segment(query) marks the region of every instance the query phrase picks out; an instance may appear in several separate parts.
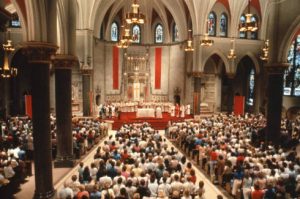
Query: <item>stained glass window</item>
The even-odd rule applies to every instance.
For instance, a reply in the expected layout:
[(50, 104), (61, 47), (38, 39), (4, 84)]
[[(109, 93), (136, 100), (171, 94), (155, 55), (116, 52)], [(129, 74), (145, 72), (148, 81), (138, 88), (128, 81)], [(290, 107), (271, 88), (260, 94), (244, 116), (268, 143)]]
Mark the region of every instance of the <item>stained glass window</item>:
[(155, 29), (155, 43), (163, 43), (163, 28), (161, 24), (158, 24)]
[(119, 35), (118, 24), (115, 22), (113, 22), (111, 26), (111, 41), (118, 41)]
[(173, 42), (175, 42), (179, 41), (179, 35), (178, 28), (175, 22), (173, 25)]
[(253, 69), (251, 69), (249, 76), (249, 80), (248, 85), (249, 83), (248, 90), (247, 103), (249, 106), (253, 106), (254, 102), (254, 96), (255, 80), (255, 70)]
[(214, 12), (212, 12), (209, 14), (208, 21), (208, 34), (211, 36), (215, 36), (216, 34), (216, 16)]
[[(251, 31), (251, 39), (257, 39), (258, 37), (258, 32), (257, 31), (253, 31), (252, 33)], [(256, 16), (252, 16), (251, 18), (251, 22), (253, 22), (257, 23), (257, 17)]]
[[(246, 24), (246, 19), (245, 15), (242, 15), (240, 18), (240, 24)], [(247, 32), (245, 31), (240, 31), (240, 38), (247, 38)]]
[(132, 31), (132, 35), (133, 43), (141, 43), (141, 30), (140, 26), (136, 24), (136, 25), (133, 26)]
[(290, 49), (288, 53), (288, 58), (287, 58), (290, 65), (286, 70), (284, 76), (284, 89), (283, 94), (286, 95), (296, 96), (300, 96), (300, 34), (296, 36), (296, 37), (292, 43)]
[(225, 37), (227, 37), (227, 20), (228, 22), (227, 17), (228, 16), (224, 13), (221, 14), (220, 23), (220, 36)]

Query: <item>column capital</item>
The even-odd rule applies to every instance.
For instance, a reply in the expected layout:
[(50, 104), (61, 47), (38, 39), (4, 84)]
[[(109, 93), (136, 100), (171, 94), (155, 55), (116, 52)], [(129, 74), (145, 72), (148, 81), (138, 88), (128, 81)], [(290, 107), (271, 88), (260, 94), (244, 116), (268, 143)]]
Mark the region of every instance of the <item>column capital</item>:
[(270, 74), (280, 74), (284, 73), (284, 71), (288, 68), (290, 64), (288, 63), (269, 63), (271, 64), (266, 64), (264, 67), (266, 71)]
[(58, 46), (54, 44), (45, 42), (31, 41), (27, 42), (25, 42), (21, 44), (21, 46), (23, 54), (27, 56), (29, 64), (30, 63), (37, 63), (50, 64), (51, 62), (51, 56), (53, 56), (56, 52), (58, 48)]
[(188, 75), (194, 77), (198, 77), (199, 78), (203, 77), (204, 73), (202, 72), (192, 71), (194, 72), (189, 72)]
[(71, 69), (77, 65), (78, 65), (78, 58), (76, 56), (64, 54), (57, 54), (51, 58), (54, 70), (55, 69)]
[(82, 69), (80, 70), (82, 74), (83, 75), (91, 75), (93, 70), (94, 69)]
[(236, 75), (237, 74), (233, 72), (230, 72), (226, 73), (226, 76), (230, 79), (234, 79)]

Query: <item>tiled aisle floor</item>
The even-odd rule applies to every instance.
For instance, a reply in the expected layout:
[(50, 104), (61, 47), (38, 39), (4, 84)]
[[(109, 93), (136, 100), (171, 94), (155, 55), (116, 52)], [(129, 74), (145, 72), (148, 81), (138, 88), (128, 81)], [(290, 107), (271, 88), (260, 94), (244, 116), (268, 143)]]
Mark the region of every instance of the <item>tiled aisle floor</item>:
[[(59, 190), (62, 188), (63, 184), (66, 180), (70, 180), (72, 175), (77, 173), (78, 166), (77, 168), (77, 166), (72, 169), (54, 169), (53, 172), (54, 189)], [(211, 183), (209, 179), (207, 179), (194, 165), (193, 167), (195, 168), (197, 179), (197, 181), (203, 180), (205, 185), (205, 198), (208, 199), (216, 199), (218, 194), (223, 195), (223, 199), (227, 198), (220, 190)], [(31, 177), (27, 179), (29, 180), (29, 181), (22, 185), (21, 188), (22, 189), (18, 194), (17, 193), (15, 198), (19, 199), (28, 198), (32, 198), (34, 191), (34, 176)], [(82, 161), (83, 161), (85, 165), (90, 165), (93, 161), (93, 157), (96, 152), (97, 148), (96, 146)], [(173, 146), (173, 144), (167, 140), (167, 142), (169, 146)], [(115, 132), (110, 130), (109, 134), (114, 134)], [(164, 132), (163, 130), (159, 132), (164, 136)], [(102, 144), (104, 140), (103, 140), (98, 144), (100, 145)]]

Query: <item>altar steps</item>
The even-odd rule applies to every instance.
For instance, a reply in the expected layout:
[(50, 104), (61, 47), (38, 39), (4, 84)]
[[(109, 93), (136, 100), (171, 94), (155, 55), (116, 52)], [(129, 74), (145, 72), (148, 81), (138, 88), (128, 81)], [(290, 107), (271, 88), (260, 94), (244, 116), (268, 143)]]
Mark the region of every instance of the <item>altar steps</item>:
[(160, 118), (136, 118), (136, 113), (134, 112), (122, 112), (119, 118), (106, 118), (106, 120), (110, 120), (113, 121), (112, 129), (114, 130), (118, 130), (123, 124), (134, 123), (139, 123), (146, 122), (150, 123), (152, 127), (156, 130), (162, 130), (166, 129), (167, 126), (169, 121), (177, 122), (178, 121), (182, 121), (186, 119), (193, 119), (193, 115), (188, 115), (184, 118), (176, 117), (171, 117), (169, 113), (163, 113), (162, 116), (164, 117)]

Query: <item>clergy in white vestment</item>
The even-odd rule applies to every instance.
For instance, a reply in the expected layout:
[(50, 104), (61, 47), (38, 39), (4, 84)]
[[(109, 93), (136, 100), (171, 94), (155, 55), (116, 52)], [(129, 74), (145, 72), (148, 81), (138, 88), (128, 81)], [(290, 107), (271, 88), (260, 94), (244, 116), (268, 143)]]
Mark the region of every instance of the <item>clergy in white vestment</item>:
[(189, 103), (187, 106), (186, 104), (186, 115), (190, 115), (191, 113), (191, 108)]
[(156, 111), (156, 117), (158, 118), (162, 118), (162, 110), (160, 106), (157, 106)]
[(180, 117), (184, 118), (185, 116), (185, 106), (183, 105), (181, 105), (180, 110)]
[(171, 117), (175, 117), (175, 106), (173, 104), (171, 107)]

